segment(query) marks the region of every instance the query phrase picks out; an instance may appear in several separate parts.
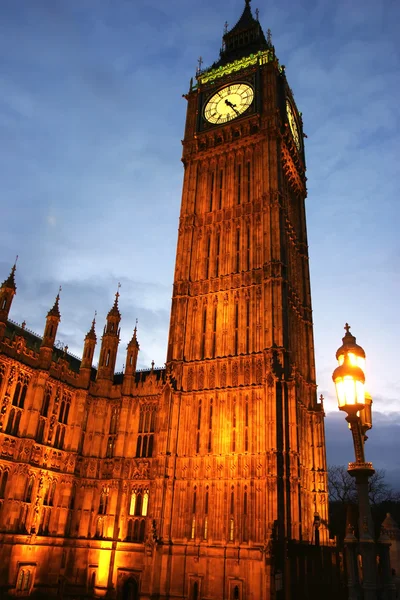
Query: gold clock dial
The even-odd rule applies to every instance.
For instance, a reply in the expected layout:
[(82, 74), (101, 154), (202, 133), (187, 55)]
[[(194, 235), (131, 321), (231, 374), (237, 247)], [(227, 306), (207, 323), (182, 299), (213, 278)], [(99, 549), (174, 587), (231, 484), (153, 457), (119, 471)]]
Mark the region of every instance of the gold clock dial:
[(286, 107), (288, 120), (292, 135), (296, 145), (296, 146), (299, 151), (301, 147), (299, 130), (298, 127), (296, 119), (291, 105), (288, 99), (286, 102)]
[(224, 87), (214, 94), (211, 97), (207, 102), (204, 109), (204, 116), (207, 121), (212, 124), (222, 124), (230, 121), (236, 118), (245, 112), (249, 107), (253, 101), (254, 97), (254, 92), (252, 87), (245, 83), (236, 83)]

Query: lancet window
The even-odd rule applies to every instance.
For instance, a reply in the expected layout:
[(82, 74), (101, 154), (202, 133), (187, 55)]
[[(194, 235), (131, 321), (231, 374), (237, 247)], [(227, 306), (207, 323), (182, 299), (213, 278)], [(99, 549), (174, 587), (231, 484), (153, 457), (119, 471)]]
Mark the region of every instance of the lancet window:
[(0, 500), (5, 498), (5, 492), (7, 484), (8, 478), (8, 472), (9, 471), (5, 470), (4, 471), (0, 471)]
[(34, 475), (30, 475), (27, 481), (24, 492), (24, 502), (30, 503), (32, 498), (32, 493), (35, 480)]
[(38, 530), (38, 534), (41, 535), (48, 535), (49, 531), (49, 526), (51, 514), (51, 509), (47, 507), (43, 507), (42, 510), (39, 526)]
[(43, 500), (43, 505), (46, 506), (53, 506), (57, 483), (56, 480), (50, 480), (47, 485), (46, 488)]
[(201, 425), (202, 405), (202, 400), (199, 400), (197, 418), (197, 422), (196, 443), (196, 453), (200, 453), (200, 443), (201, 435), (200, 431)]
[(29, 377), (27, 374), (21, 373), (18, 378), (18, 380), (15, 388), (12, 402), (13, 406), (23, 409), (29, 382)]
[(8, 434), (15, 436), (18, 434), (19, 425), (21, 417), (22, 411), (17, 409), (14, 407), (10, 410), (9, 414), (6, 428), (5, 432)]
[(145, 488), (134, 488), (131, 492), (129, 500), (128, 513), (129, 517), (127, 524), (127, 532), (126, 541), (139, 542), (144, 541), (146, 523), (146, 519), (142, 517), (147, 517), (148, 513), (149, 494), (149, 490)]
[(191, 539), (195, 539), (196, 529), (196, 519), (197, 499), (197, 486), (194, 486), (192, 502), (192, 508), (191, 529), (191, 536), (190, 534)]
[(60, 423), (67, 424), (71, 403), (71, 395), (68, 393), (64, 393), (63, 396), (60, 407), (59, 415), (58, 420)]
[(156, 405), (147, 405), (142, 405), (140, 409), (139, 420), (139, 428), (137, 441), (136, 454), (136, 458), (145, 457), (152, 457), (156, 415)]
[(20, 593), (28, 593), (30, 590), (32, 582), (32, 573), (31, 569), (27, 568), (21, 568), (18, 574), (16, 587), (16, 591)]

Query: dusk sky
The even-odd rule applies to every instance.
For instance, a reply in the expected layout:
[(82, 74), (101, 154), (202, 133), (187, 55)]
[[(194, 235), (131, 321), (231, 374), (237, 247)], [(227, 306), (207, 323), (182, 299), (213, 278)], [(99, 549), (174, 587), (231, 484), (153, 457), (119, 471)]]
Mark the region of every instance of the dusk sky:
[[(197, 3), (185, 0), (0, 0), (0, 177), (1, 189), (0, 280), (5, 280), (18, 253), (17, 290), (10, 317), (41, 335), (47, 313), (61, 284), (61, 320), (57, 338), (81, 357), (83, 340), (96, 310), (98, 340), (120, 281), (121, 336), (118, 369), (122, 368), (136, 318), (140, 344), (139, 367), (148, 367), (152, 359), (161, 367), (165, 361), (183, 169), (180, 160), (186, 107), (185, 94), (201, 54), (205, 68), (218, 58), (225, 20), (232, 28), (242, 13), (245, 0), (203, 0)], [(325, 395), (328, 464), (343, 464), (353, 459), (352, 441), (342, 414), (338, 414), (331, 376), (347, 320), (367, 355), (366, 383), (374, 402), (374, 424), (365, 452), (377, 468), (385, 468), (390, 481), (400, 487), (400, 380), (397, 353), (399, 346), (399, 260), (400, 50), (399, 39), (400, 3), (396, 0), (285, 0), (253, 3), (252, 9), (260, 8), (260, 20), (265, 32), (270, 27), (275, 48), (304, 120), (308, 185), (307, 214), (319, 394)]]

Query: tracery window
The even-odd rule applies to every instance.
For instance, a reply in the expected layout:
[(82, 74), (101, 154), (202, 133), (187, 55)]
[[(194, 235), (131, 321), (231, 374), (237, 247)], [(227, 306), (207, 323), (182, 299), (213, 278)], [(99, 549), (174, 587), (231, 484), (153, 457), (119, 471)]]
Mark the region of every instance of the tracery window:
[(130, 519), (128, 520), (126, 541), (137, 542), (143, 542), (145, 537), (145, 533), (146, 521), (145, 519)]
[(16, 587), (16, 591), (20, 593), (28, 593), (30, 590), (32, 582), (32, 570), (26, 567), (21, 568), (18, 574)]
[(136, 458), (145, 457), (152, 457), (155, 426), (156, 412), (156, 406), (154, 405), (146, 404), (141, 406), (140, 410), (138, 434), (136, 452)]
[(66, 427), (62, 425), (58, 424), (56, 430), (56, 432), (54, 440), (54, 447), (58, 449), (63, 449), (64, 445), (64, 441), (65, 437)]
[(131, 493), (128, 512), (130, 516), (147, 516), (148, 511), (149, 493), (148, 489), (133, 489)]
[(59, 416), (58, 415), (58, 420), (60, 423), (67, 424), (71, 403), (71, 395), (68, 393), (64, 392), (60, 407)]
[(24, 502), (30, 503), (32, 498), (32, 493), (35, 480), (35, 479), (34, 475), (30, 475), (26, 483), (24, 494)]
[(39, 535), (48, 535), (49, 531), (49, 525), (51, 513), (51, 509), (47, 507), (42, 507), (41, 519), (40, 520), (38, 532)]
[(24, 404), (27, 392), (29, 381), (29, 376), (24, 373), (19, 373), (18, 380), (14, 392), (12, 404), (20, 409), (24, 408)]
[(47, 485), (46, 488), (43, 500), (43, 505), (48, 506), (53, 506), (55, 493), (57, 484), (56, 480), (50, 480)]
[(5, 432), (8, 434), (15, 436), (18, 434), (19, 425), (21, 417), (22, 411), (17, 409), (13, 407), (10, 411), (9, 413), (8, 420)]

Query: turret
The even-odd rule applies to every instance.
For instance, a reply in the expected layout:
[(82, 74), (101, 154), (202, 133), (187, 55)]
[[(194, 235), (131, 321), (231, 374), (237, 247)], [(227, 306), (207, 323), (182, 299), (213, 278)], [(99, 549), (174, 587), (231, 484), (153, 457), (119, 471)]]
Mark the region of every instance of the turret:
[(46, 324), (40, 350), (40, 367), (46, 369), (51, 365), (52, 354), (55, 342), (58, 326), (61, 318), (59, 309), (59, 305), (61, 285), (53, 306), (47, 314), (46, 320)]
[[(119, 340), (119, 334), (120, 332), (119, 325), (121, 318), (118, 306), (119, 291), (116, 292), (114, 304), (107, 316), (107, 322), (104, 329), (100, 354), (99, 365), (97, 376), (97, 380), (113, 380)], [(120, 285), (119, 283), (118, 290)]]
[(137, 326), (135, 326), (132, 338), (127, 347), (127, 353), (125, 370), (123, 382), (123, 394), (130, 394), (131, 392), (135, 374), (139, 349), (140, 347), (137, 338)]
[(91, 369), (92, 369), (93, 359), (97, 339), (95, 331), (95, 327), (96, 321), (95, 322), (96, 312), (95, 316), (92, 322), (91, 328), (85, 337), (83, 354), (80, 368), (81, 384), (83, 387), (87, 387), (90, 381)]
[(5, 331), (10, 309), (12, 304), (13, 298), (16, 292), (15, 276), (16, 266), (16, 262), (15, 262), (8, 277), (2, 284), (0, 288), (0, 341), (4, 338)]

